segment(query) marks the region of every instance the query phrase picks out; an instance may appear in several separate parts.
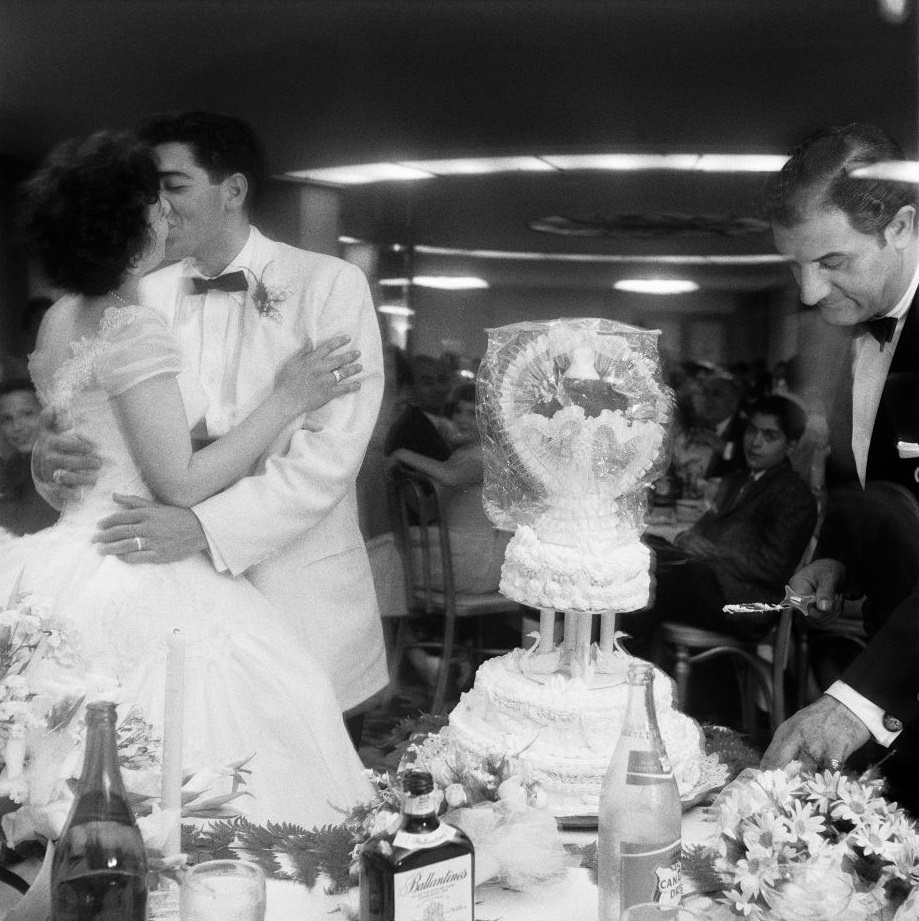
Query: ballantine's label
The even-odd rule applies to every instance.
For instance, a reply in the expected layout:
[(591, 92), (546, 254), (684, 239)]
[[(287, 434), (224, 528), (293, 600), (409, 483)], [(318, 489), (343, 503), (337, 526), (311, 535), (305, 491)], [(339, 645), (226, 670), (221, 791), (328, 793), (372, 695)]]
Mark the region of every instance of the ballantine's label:
[(473, 892), (471, 883), (472, 865), (472, 854), (467, 854), (408, 871), (394, 873), (394, 916), (399, 921), (466, 921), (473, 917)]
[(621, 910), (640, 903), (657, 902), (666, 907), (678, 906), (682, 894), (681, 873), (681, 840), (655, 844), (631, 844), (623, 841), (620, 848), (621, 874)]
[(672, 769), (669, 759), (666, 755), (651, 751), (631, 750), (629, 754), (625, 781), (626, 785), (655, 785), (669, 782), (672, 776)]
[(434, 831), (422, 833), (413, 833), (401, 830), (397, 832), (392, 842), (394, 847), (399, 847), (408, 850), (437, 847), (445, 842), (455, 840), (456, 836), (455, 831), (451, 826), (442, 823)]

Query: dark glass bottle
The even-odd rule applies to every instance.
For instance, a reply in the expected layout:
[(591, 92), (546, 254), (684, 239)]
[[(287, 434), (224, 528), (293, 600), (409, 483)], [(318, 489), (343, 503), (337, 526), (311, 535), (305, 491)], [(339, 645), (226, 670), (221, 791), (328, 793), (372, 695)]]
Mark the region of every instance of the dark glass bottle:
[(360, 921), (474, 921), (474, 853), (472, 844), (462, 831), (438, 820), (433, 795), (433, 782), (430, 773), (415, 771), (406, 773), (403, 783), (406, 795), (401, 826), (392, 839), (383, 838), (368, 845), (362, 853), (360, 888)]
[(144, 921), (146, 911), (147, 871), (146, 851), (126, 796), (117, 760), (115, 705), (106, 701), (87, 704), (86, 717), (88, 730), (83, 769), (76, 798), (54, 854), (51, 879), (52, 921)]

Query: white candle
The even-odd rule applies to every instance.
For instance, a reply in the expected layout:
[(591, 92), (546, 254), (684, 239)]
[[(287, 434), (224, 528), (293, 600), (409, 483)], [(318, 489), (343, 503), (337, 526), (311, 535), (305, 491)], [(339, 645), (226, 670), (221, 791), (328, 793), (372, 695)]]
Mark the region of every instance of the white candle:
[[(161, 809), (181, 811), (184, 691), (185, 657), (185, 641), (180, 631), (174, 630), (168, 637), (165, 691), (165, 707), (163, 729), (162, 775), (161, 786)], [(179, 821), (166, 844), (165, 857), (180, 853), (181, 822)]]
[(599, 647), (602, 652), (607, 653), (612, 653), (614, 649), (614, 642), (617, 616), (615, 612), (611, 612), (600, 614), (600, 640)]

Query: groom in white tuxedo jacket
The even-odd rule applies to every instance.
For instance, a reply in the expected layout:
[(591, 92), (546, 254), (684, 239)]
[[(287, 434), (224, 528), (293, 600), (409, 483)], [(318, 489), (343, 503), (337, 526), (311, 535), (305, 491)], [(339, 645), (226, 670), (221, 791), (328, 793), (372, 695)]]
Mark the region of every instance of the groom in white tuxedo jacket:
[[(249, 204), (261, 178), (259, 146), (247, 124), (205, 112), (151, 120), (142, 133), (155, 148), (162, 179), (162, 191), (172, 207), (166, 257), (179, 260), (143, 279), (142, 301), (162, 314), (180, 343), (188, 366), (180, 377), (187, 403), (204, 407), (203, 420), (192, 434), (205, 438), (219, 437), (237, 424), (271, 392), (276, 368), (306, 341), (315, 343), (339, 334), (350, 336), (349, 348), (361, 350), (361, 390), (332, 401), (308, 419), (308, 428), (292, 426), (245, 479), (191, 509), (170, 507), (132, 497), (118, 497), (124, 510), (101, 522), (99, 549), (133, 563), (161, 563), (204, 550), (218, 570), (246, 576), (279, 607), (328, 673), (343, 711), (356, 711), (388, 681), (381, 622), (365, 547), (358, 526), (355, 482), (378, 412), (384, 387), (379, 329), (366, 279), (359, 269), (341, 260), (270, 241), (249, 224)], [(85, 452), (58, 450), (39, 464), (40, 477), (53, 465), (56, 482), (75, 487), (90, 477), (96, 460)]]

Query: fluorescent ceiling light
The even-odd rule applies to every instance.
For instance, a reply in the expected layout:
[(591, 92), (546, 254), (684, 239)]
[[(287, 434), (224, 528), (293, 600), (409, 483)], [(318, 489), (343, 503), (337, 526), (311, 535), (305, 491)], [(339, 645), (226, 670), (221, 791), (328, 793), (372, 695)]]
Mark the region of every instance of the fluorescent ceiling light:
[(515, 157), (471, 158), (412, 161), (399, 161), (399, 165), (432, 173), (438, 176), (459, 175), (474, 175), (521, 171), (526, 172), (554, 172), (554, 167), (544, 160), (535, 156), (519, 156)]
[(770, 265), (785, 263), (787, 259), (777, 254), (721, 255), (635, 255), (613, 254), (588, 254), (512, 251), (439, 247), (420, 244), (415, 246), (415, 254), (451, 257), (464, 257), (502, 261), (539, 261), (606, 264), (645, 264), (737, 266)]
[(718, 154), (702, 154), (699, 159), (694, 169), (707, 172), (778, 172), (787, 160), (788, 156), (780, 155)]
[(663, 169), (692, 170), (699, 159), (698, 154), (593, 154), (583, 155), (544, 156), (544, 160), (558, 170), (600, 170), (619, 171)]
[(489, 287), (488, 282), (481, 278), (473, 276), (415, 276), (411, 282), (416, 286), (448, 290), (461, 290), (484, 289)]
[(396, 163), (381, 162), (377, 163), (353, 165), (291, 172), (287, 174), (292, 177), (322, 183), (337, 185), (354, 185), (393, 181), (414, 181), (434, 178), (431, 173), (403, 166)]
[(305, 181), (344, 186), (393, 181), (419, 180), (450, 176), (493, 174), (507, 172), (544, 172), (574, 170), (598, 170), (615, 171), (660, 170), (715, 172), (767, 172), (779, 170), (786, 160), (785, 156), (761, 154), (719, 154), (677, 153), (668, 154), (598, 153), (582, 155), (539, 155), (411, 160), (349, 165), (287, 172), (288, 177)]
[(690, 280), (678, 279), (623, 279), (614, 283), (614, 288), (618, 290), (639, 293), (663, 295), (670, 295), (693, 292), (699, 289), (698, 284)]
[(406, 306), (398, 304), (381, 304), (377, 309), (378, 313), (404, 317), (410, 317), (415, 315), (415, 311)]
[(919, 183), (919, 161), (884, 161), (853, 169), (850, 173), (853, 177), (871, 179), (878, 179), (911, 183)]
[(488, 282), (481, 278), (472, 276), (450, 276), (446, 275), (426, 276), (415, 276), (410, 280), (406, 278), (382, 278), (377, 281), (379, 285), (388, 287), (412, 285), (416, 286), (449, 290), (461, 290), (484, 289), (489, 287)]

